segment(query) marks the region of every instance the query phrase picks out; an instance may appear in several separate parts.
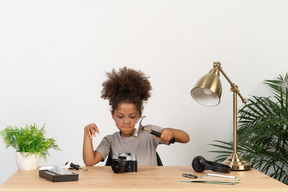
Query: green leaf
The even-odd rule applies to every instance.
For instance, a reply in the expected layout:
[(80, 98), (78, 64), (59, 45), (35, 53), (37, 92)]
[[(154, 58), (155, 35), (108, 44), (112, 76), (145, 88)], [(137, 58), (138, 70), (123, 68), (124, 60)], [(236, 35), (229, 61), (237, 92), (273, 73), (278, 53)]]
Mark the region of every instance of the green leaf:
[(49, 155), (49, 154), (48, 150), (52, 148), (56, 150), (61, 150), (57, 144), (56, 145), (56, 140), (52, 138), (46, 138), (45, 134), (46, 132), (45, 128), (45, 124), (40, 128), (38, 129), (36, 124), (35, 123), (32, 125), (27, 125), (27, 123), (23, 129), (23, 127), (19, 128), (15, 126), (14, 127), (10, 126), (8, 126), (4, 129), (0, 131), (0, 134), (4, 140), (5, 145), (6, 143), (6, 148), (11, 147), (15, 148), (17, 150), (15, 151), (23, 152), (27, 152), (31, 154), (40, 154), (40, 155), (45, 161)]

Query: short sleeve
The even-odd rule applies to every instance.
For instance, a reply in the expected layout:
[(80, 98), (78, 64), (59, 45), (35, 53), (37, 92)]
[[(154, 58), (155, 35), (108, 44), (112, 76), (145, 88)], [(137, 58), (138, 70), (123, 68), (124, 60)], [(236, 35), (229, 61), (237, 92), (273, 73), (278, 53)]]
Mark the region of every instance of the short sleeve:
[(102, 155), (103, 159), (102, 161), (104, 161), (109, 154), (110, 150), (110, 144), (107, 137), (104, 137), (101, 142), (98, 146), (96, 150), (97, 151)]

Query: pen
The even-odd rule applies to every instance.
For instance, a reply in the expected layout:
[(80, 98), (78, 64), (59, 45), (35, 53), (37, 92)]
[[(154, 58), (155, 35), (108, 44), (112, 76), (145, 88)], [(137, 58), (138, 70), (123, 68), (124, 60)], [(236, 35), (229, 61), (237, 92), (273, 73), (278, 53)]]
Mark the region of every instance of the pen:
[(209, 173), (206, 175), (210, 176), (223, 177), (232, 178), (236, 179), (236, 177), (234, 176), (223, 175), (217, 174)]

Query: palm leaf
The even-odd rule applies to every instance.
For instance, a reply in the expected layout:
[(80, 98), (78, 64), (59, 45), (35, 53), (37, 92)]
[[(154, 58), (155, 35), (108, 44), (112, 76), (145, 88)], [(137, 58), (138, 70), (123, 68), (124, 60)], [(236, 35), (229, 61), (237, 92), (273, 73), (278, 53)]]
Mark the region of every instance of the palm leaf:
[[(253, 96), (247, 100), (247, 104), (242, 107), (238, 112), (239, 122), (237, 133), (237, 153), (244, 159), (252, 164), (254, 168), (286, 184), (288, 184), (288, 162), (287, 158), (288, 154), (288, 100), (288, 74), (286, 73), (285, 77), (280, 76), (275, 80), (265, 80), (264, 83), (270, 87), (273, 95), (269, 97), (263, 97)], [(223, 161), (230, 156), (233, 151), (233, 141), (227, 142), (219, 140), (216, 140), (214, 144), (210, 144), (213, 146), (221, 149), (212, 151), (210, 151), (218, 154), (215, 161)]]

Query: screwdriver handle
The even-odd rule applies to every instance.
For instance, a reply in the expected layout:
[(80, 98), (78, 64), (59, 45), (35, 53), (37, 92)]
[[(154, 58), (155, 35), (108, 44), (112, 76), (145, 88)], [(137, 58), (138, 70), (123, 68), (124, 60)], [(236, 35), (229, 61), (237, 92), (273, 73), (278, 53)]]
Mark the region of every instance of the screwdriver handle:
[(81, 169), (87, 171), (88, 169), (80, 167), (80, 166), (71, 162), (67, 162), (66, 161), (65, 166), (68, 166), (73, 169), (77, 170)]
[(71, 162), (70, 167), (74, 169), (79, 170), (80, 166)]

